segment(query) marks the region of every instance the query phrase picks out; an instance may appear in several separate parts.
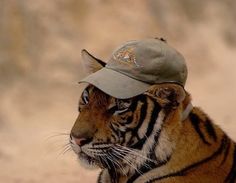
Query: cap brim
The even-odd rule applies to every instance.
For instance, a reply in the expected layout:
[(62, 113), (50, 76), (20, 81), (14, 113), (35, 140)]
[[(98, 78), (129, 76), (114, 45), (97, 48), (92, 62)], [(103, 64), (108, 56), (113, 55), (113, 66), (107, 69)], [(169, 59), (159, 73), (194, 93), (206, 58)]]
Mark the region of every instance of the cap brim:
[(101, 90), (107, 94), (116, 98), (123, 99), (131, 98), (135, 96), (139, 95), (148, 90), (148, 88), (152, 85), (137, 80), (129, 77), (123, 74), (108, 68), (102, 68), (102, 69), (88, 76), (80, 81), (78, 82), (81, 83), (89, 83), (93, 85)]

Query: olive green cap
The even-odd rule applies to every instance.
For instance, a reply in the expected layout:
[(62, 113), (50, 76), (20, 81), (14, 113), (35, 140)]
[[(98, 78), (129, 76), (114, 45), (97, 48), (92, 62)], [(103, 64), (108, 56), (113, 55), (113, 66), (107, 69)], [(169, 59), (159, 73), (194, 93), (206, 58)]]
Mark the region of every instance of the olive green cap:
[(161, 39), (145, 39), (143, 40), (135, 41), (131, 41), (127, 42), (114, 51), (111, 57), (105, 66), (101, 69), (85, 78), (80, 81), (80, 83), (85, 82), (89, 83), (95, 86), (106, 93), (116, 98), (124, 99), (133, 97), (139, 95), (148, 90), (151, 85), (169, 82), (178, 83), (184, 87), (187, 77), (187, 68), (184, 57), (177, 51)]

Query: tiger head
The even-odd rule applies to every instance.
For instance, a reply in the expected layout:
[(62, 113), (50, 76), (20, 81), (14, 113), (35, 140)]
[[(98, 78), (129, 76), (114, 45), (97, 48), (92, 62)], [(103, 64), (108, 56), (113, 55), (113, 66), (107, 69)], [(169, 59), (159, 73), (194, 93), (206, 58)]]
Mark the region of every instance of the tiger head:
[[(83, 165), (91, 167), (97, 167), (104, 168), (125, 174), (140, 170), (141, 166), (147, 167), (167, 161), (171, 154), (174, 148), (174, 141), (171, 137), (175, 134), (178, 135), (181, 124), (182, 110), (185, 104), (186, 97), (186, 93), (180, 85), (172, 83), (167, 83), (150, 86), (149, 90), (140, 95), (127, 99), (119, 99), (108, 95), (91, 84), (84, 89), (79, 101), (79, 114), (71, 131), (70, 140), (72, 148), (79, 158)], [(93, 72), (100, 69), (103, 65), (100, 60), (94, 59), (94, 61), (86, 64), (89, 70)]]

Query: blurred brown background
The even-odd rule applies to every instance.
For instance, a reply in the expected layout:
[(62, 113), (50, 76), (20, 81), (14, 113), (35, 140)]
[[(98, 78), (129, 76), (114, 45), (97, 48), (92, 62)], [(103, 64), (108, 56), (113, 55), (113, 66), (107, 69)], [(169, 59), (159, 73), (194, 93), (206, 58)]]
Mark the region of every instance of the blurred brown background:
[(80, 63), (80, 50), (85, 48), (101, 59), (107, 60), (114, 49), (121, 44), (128, 40), (157, 37), (165, 37), (169, 43), (180, 51), (185, 56), (189, 69), (189, 76), (186, 88), (193, 95), (193, 104), (200, 106), (236, 141), (236, 115), (235, 110), (236, 96), (236, 23), (236, 0), (197, 0), (170, 0), (166, 1), (156, 0), (117, 1), (99, 0), (56, 0), (52, 1), (44, 0), (0, 0), (0, 136), (0, 183), (72, 183), (95, 182), (97, 172), (90, 171), (80, 168), (72, 152), (62, 153), (67, 142), (68, 136), (59, 134), (68, 133), (77, 115), (77, 105), (81, 90), (77, 83), (80, 78), (84, 76)]

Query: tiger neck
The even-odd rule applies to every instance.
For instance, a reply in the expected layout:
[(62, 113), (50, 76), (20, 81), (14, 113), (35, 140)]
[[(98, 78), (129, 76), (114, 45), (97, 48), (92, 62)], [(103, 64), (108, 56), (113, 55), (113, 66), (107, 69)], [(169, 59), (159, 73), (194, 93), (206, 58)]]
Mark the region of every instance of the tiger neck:
[[(161, 175), (163, 169), (163, 172), (168, 172), (170, 171), (172, 167), (168, 165), (172, 165), (172, 160), (171, 160), (173, 152), (175, 151), (177, 144), (175, 140), (171, 139), (170, 138), (170, 134), (174, 135), (177, 139), (182, 136), (181, 132), (182, 124), (185, 120), (188, 120), (189, 116), (189, 115), (193, 109), (192, 103), (190, 98), (186, 98), (188, 99), (182, 105), (182, 113), (177, 112), (172, 115), (167, 115), (166, 113), (163, 118), (162, 117), (162, 122), (169, 126), (167, 130), (166, 127), (162, 127), (158, 139), (158, 143), (155, 147), (153, 152), (151, 152), (157, 161), (159, 163), (155, 164), (149, 166), (151, 167), (141, 167), (140, 170), (142, 173), (148, 175), (153, 170), (158, 171)], [(141, 176), (142, 178), (140, 179), (148, 180), (148, 176), (142, 176), (137, 172), (136, 171), (133, 175), (128, 178), (127, 177), (127, 181), (123, 181), (126, 183), (130, 183), (137, 182), (137, 179), (138, 181)], [(171, 116), (170, 118), (166, 118), (165, 116)], [(119, 182), (119, 183), (123, 183), (124, 182)]]

